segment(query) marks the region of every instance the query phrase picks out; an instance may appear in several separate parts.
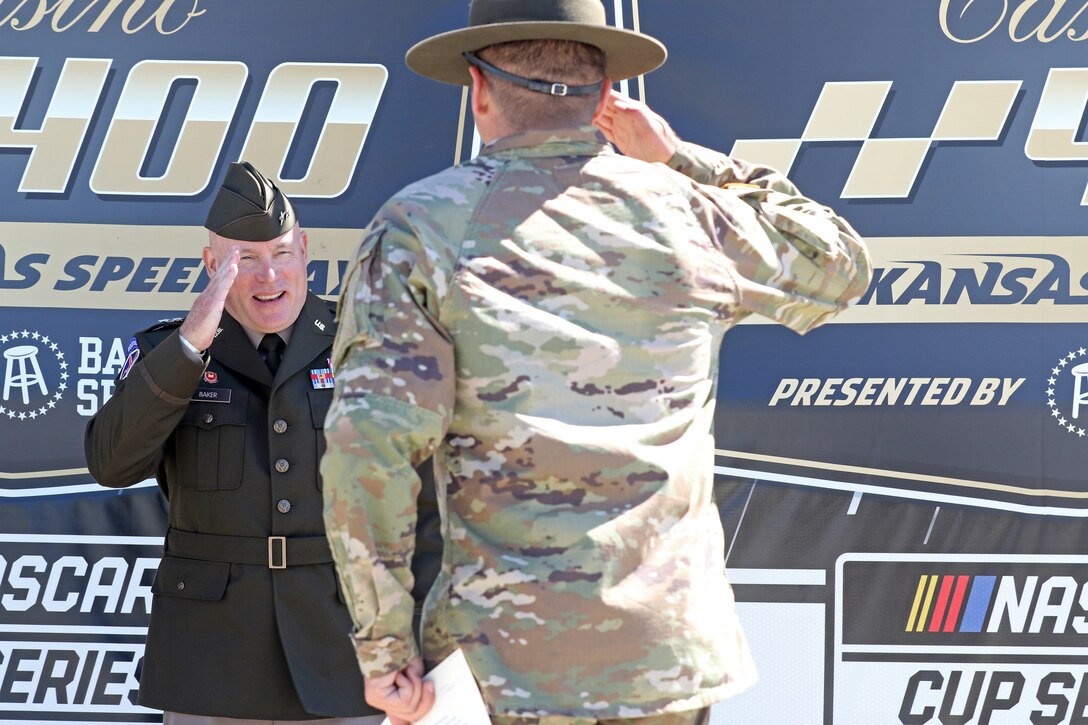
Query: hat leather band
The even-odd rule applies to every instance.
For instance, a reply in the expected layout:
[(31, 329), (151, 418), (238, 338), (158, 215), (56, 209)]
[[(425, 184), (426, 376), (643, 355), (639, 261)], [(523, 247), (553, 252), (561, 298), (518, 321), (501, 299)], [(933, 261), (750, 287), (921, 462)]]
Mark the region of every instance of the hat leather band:
[(466, 61), (484, 71), (509, 82), (532, 91), (557, 96), (580, 96), (596, 94), (601, 91), (603, 81), (588, 85), (570, 86), (566, 84), (526, 78), (507, 72), (492, 65), (470, 52), (461, 53)]

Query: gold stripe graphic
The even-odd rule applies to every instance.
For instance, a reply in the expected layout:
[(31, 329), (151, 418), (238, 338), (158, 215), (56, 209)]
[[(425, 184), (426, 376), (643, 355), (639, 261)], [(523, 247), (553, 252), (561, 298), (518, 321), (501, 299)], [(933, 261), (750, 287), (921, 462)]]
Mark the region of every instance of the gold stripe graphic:
[(1081, 500), (1088, 499), (1088, 491), (1069, 491), (1045, 488), (1033, 488), (947, 477), (831, 463), (735, 451), (715, 449), (716, 455), (755, 461), (787, 465), (813, 467), (824, 470), (875, 476), (948, 485), (964, 488), (980, 489), (1033, 497), (1050, 497)]
[(928, 575), (922, 575), (919, 580), (916, 593), (905, 631), (910, 632), (914, 630), (916, 619), (918, 615), (921, 602), (925, 591)]

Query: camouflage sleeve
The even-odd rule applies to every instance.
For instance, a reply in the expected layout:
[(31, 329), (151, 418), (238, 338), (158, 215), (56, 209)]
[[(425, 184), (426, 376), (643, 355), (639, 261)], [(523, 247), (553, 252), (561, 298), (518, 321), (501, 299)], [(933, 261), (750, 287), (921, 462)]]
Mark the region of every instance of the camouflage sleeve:
[(336, 383), (333, 402), (324, 426), (328, 448), (321, 465), (327, 535), (355, 628), (353, 638), (361, 671), (366, 678), (402, 669), (417, 653), (413, 630), (412, 565), (420, 478), (415, 469), (431, 455), (448, 426), (453, 404), (453, 345), (437, 320), (440, 275), (406, 216), (383, 209), (365, 237), (340, 297), (338, 330), (333, 352)]
[[(766, 168), (731, 162), (741, 171), (759, 168), (766, 170), (746, 176), (747, 182), (730, 182), (723, 189), (699, 184), (698, 189), (720, 214), (713, 223), (721, 240), (737, 285), (741, 312), (762, 314), (802, 333), (814, 328), (856, 301), (868, 287), (872, 272), (868, 250), (863, 240), (848, 222), (831, 209), (803, 196), (784, 176)], [(747, 206), (749, 211), (737, 206), (738, 201)]]
[(752, 164), (690, 142), (681, 142), (676, 152), (666, 165), (699, 183), (712, 186), (725, 187), (737, 184), (750, 184), (765, 188), (770, 188), (789, 194), (797, 194), (798, 190), (786, 176), (767, 166)]

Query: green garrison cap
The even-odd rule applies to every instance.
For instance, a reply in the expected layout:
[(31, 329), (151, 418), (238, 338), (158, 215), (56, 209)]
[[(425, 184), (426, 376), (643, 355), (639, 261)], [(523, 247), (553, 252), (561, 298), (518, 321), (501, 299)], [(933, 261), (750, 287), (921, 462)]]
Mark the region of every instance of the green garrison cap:
[(268, 179), (250, 164), (245, 161), (231, 164), (208, 213), (204, 226), (217, 235), (238, 241), (259, 242), (270, 241), (288, 232), (296, 224), (296, 215), (289, 199)]

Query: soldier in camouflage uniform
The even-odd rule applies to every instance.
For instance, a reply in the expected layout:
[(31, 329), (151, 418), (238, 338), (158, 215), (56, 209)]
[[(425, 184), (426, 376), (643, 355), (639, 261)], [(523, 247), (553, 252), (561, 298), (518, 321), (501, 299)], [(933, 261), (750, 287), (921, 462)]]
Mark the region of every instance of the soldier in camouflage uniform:
[(470, 28), (430, 38), (408, 52), (408, 65), (430, 78), (472, 85), (475, 122), (486, 145), (477, 158), (409, 186), (386, 203), (368, 228), (340, 300), (340, 327), (334, 344), (335, 398), (324, 428), (329, 447), (323, 461), (326, 528), (355, 625), (354, 642), (370, 703), (390, 714), (394, 725), (415, 720), (433, 704), (412, 635), (411, 564), (417, 487), (404, 485), (416, 464), (433, 454), (445, 544), (442, 569), (425, 602), (423, 648), (428, 667), (462, 648), (495, 723), (684, 725), (707, 721), (709, 705), (749, 686), (756, 678), (724, 571), (722, 526), (711, 499), (713, 442), (711, 432), (721, 336), (742, 318), (756, 312), (804, 333), (846, 307), (866, 290), (871, 271), (865, 245), (847, 223), (776, 172), (677, 141), (666, 166), (619, 155), (589, 123), (597, 115), (618, 143), (635, 114), (608, 112), (611, 80), (646, 72), (664, 61), (664, 47), (647, 36), (606, 27), (599, 0), (474, 0)]

